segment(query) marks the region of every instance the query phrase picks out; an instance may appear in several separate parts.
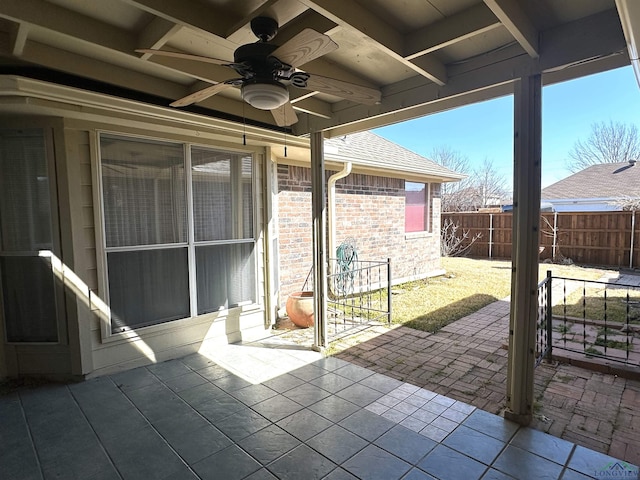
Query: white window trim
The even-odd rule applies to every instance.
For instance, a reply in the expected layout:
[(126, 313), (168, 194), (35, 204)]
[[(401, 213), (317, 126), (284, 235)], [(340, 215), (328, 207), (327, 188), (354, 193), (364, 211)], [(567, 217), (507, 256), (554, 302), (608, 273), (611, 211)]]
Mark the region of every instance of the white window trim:
[[(115, 251), (130, 251), (148, 249), (187, 248), (190, 300), (190, 316), (175, 320), (137, 328), (133, 328), (120, 332), (113, 332), (109, 310), (109, 319), (101, 318), (101, 343), (129, 341), (132, 336), (153, 336), (201, 323), (209, 323), (217, 318), (224, 319), (231, 311), (252, 312), (263, 310), (263, 306), (260, 301), (260, 270), (258, 249), (259, 245), (258, 214), (256, 207), (258, 189), (256, 178), (256, 171), (261, 155), (260, 149), (239, 149), (233, 146), (221, 144), (210, 145), (193, 142), (186, 139), (168, 139), (108, 130), (94, 130), (90, 136), (90, 147), (94, 168), (92, 173), (94, 189), (93, 193), (94, 219), (98, 276), (98, 292), (93, 292), (102, 298), (108, 307), (110, 303), (109, 297), (107, 253)], [(131, 139), (157, 141), (184, 145), (185, 153), (185, 190), (187, 197), (187, 242), (170, 244), (117, 247), (106, 247), (105, 215), (103, 198), (102, 159), (100, 148), (100, 138), (102, 134), (133, 138)], [(191, 154), (192, 147), (222, 150), (252, 156), (253, 237), (249, 239), (237, 239), (221, 241), (212, 241), (196, 242), (194, 238)], [(197, 287), (195, 261), (195, 247), (202, 245), (231, 244), (234, 243), (252, 243), (255, 249), (254, 262), (255, 273), (254, 288), (256, 298), (254, 302), (203, 314), (197, 316)]]

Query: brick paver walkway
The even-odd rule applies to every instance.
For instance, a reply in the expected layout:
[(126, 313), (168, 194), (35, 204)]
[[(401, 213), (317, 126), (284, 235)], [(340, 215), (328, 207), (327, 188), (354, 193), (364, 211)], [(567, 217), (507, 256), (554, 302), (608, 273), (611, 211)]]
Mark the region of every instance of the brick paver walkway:
[[(432, 334), (400, 326), (392, 327), (374, 326), (353, 336), (346, 337), (331, 345), (337, 357), (475, 406), (489, 412), (500, 413), (506, 405), (507, 339), (509, 312), (509, 302), (504, 300), (493, 303), (475, 313), (444, 327), (439, 333)], [(636, 464), (640, 464), (640, 381), (626, 379), (565, 364), (543, 364), (536, 369), (535, 416), (532, 427), (578, 444)]]

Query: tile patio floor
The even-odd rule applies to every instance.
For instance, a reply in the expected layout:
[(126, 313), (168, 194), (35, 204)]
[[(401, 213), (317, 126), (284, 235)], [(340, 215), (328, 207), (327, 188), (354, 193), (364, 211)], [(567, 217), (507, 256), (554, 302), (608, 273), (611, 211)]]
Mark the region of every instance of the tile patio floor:
[(254, 344), (222, 346), (216, 350), (71, 385), (52, 385), (20, 390), (0, 397), (0, 479), (15, 479), (237, 479), (411, 479), (584, 479), (615, 473), (617, 478), (638, 478), (637, 467), (530, 428), (524, 428), (471, 405), (336, 358), (326, 358), (276, 337)]

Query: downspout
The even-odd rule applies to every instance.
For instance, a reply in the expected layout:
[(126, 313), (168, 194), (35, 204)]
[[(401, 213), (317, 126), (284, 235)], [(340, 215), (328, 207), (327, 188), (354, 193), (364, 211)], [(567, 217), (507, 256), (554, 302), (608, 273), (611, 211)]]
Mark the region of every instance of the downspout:
[[(336, 236), (335, 219), (336, 215), (335, 196), (335, 185), (337, 181), (349, 175), (352, 169), (352, 162), (346, 162), (342, 170), (332, 175), (328, 180), (328, 217), (327, 221), (328, 227), (328, 253), (329, 259), (336, 257)], [(335, 265), (330, 262), (330, 274), (336, 273), (334, 271)]]

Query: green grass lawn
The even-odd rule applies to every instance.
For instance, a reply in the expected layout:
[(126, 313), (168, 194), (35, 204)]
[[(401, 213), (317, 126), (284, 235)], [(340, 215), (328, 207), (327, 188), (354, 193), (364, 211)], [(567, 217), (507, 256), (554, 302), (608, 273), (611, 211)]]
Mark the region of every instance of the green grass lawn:
[(568, 295), (562, 303), (553, 307), (553, 314), (562, 317), (566, 316), (582, 319), (584, 313), (587, 320), (605, 321), (605, 303), (606, 305), (606, 318), (608, 322), (626, 323), (627, 322), (636, 324), (640, 323), (640, 289), (610, 287), (600, 284), (591, 284), (587, 283), (584, 287), (580, 287)]
[[(448, 272), (443, 276), (408, 283), (394, 287), (392, 322), (420, 330), (435, 332), (450, 323), (472, 313), (489, 304), (510, 295), (511, 283), (511, 261), (484, 260), (459, 257), (442, 258), (442, 266)], [(540, 264), (540, 279), (545, 278), (547, 270), (551, 270), (554, 275), (566, 277), (595, 280), (603, 275), (605, 271), (600, 269), (548, 264)]]

